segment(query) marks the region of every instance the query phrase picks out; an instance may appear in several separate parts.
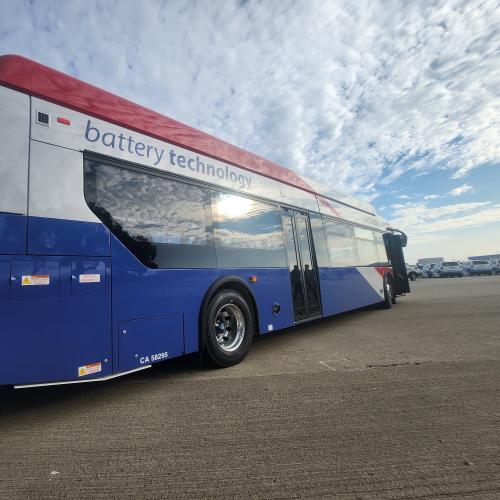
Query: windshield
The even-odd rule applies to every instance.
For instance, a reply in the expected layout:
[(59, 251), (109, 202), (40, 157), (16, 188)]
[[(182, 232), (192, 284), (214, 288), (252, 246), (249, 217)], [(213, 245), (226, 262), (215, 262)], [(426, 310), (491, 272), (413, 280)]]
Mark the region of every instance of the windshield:
[(441, 265), (446, 266), (457, 266), (459, 265), (458, 262), (445, 262)]

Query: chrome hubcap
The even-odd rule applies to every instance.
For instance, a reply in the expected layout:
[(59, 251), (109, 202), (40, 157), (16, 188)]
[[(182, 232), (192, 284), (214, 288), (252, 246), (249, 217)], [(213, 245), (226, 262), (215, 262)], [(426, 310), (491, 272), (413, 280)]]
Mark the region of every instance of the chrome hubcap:
[(242, 312), (235, 304), (226, 304), (217, 311), (214, 328), (216, 340), (223, 351), (232, 352), (239, 348), (244, 339), (245, 331), (245, 320)]

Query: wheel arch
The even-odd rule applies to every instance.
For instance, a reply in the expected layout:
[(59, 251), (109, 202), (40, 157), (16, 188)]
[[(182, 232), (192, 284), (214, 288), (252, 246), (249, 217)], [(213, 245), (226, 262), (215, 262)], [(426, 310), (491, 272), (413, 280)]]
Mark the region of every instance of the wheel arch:
[(249, 285), (241, 278), (237, 276), (226, 276), (218, 279), (209, 287), (205, 294), (200, 308), (199, 317), (199, 350), (203, 350), (205, 341), (204, 328), (204, 319), (211, 299), (220, 289), (231, 289), (241, 294), (246, 300), (252, 312), (256, 332), (260, 332), (259, 323), (258, 311), (254, 294)]

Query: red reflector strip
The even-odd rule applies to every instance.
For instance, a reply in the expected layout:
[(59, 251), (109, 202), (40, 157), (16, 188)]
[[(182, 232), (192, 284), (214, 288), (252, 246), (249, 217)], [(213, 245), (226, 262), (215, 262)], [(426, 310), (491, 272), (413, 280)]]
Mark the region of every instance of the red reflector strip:
[(67, 125), (70, 125), (70, 120), (62, 117), (58, 117), (57, 120), (57, 122)]

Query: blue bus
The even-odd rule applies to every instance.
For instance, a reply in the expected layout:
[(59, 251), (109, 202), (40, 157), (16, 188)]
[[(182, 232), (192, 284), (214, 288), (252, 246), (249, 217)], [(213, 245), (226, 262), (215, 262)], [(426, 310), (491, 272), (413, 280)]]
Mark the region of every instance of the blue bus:
[(149, 367), (155, 363), (197, 351), (213, 366), (226, 367), (241, 361), (249, 351), (254, 334), (265, 334), (306, 322), (374, 304), (389, 308), (395, 301), (394, 277), (383, 236), (387, 226), (370, 204), (313, 184), (287, 169), (122, 98), (20, 56), (0, 56), (0, 118), (3, 126), (0, 147), (0, 384), (19, 387), (103, 380)]

